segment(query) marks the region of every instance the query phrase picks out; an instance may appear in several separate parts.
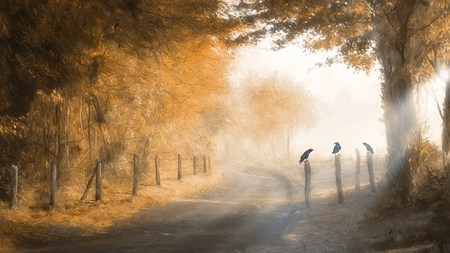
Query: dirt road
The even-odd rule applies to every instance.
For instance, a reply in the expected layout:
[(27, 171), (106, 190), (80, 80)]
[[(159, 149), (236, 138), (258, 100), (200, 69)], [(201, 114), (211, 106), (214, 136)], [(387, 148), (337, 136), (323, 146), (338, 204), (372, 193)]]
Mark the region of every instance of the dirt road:
[(18, 252), (292, 252), (299, 246), (296, 241), (286, 238), (290, 225), (295, 224), (298, 218), (304, 211), (299, 196), (301, 186), (298, 182), (299, 177), (294, 179), (288, 179), (286, 174), (276, 170), (244, 169), (228, 169), (222, 171), (224, 178), (223, 183), (212, 190), (197, 198), (191, 199), (178, 199), (166, 205), (138, 213), (129, 219), (121, 221), (106, 234), (98, 234), (87, 237), (76, 237), (53, 241), (40, 245), (28, 245)]
[(32, 235), (19, 248), (18, 252), (42, 253), (47, 252), (102, 252), (106, 253), (119, 252), (253, 252), (433, 252), (446, 252), (439, 250), (450, 245), (436, 243), (434, 237), (424, 237), (441, 223), (432, 223), (432, 212), (426, 210), (414, 213), (407, 211), (392, 217), (373, 210), (376, 195), (370, 193), (370, 188), (367, 184), (357, 194), (352, 185), (353, 176), (348, 172), (345, 193), (345, 204), (337, 204), (333, 166), (328, 165), (312, 172), (312, 206), (307, 211), (304, 206), (303, 174), (299, 166), (281, 169), (238, 168), (229, 166), (221, 170), (224, 179), (221, 184), (195, 198), (185, 199), (174, 199), (165, 205), (138, 212), (130, 218), (117, 222), (108, 232), (82, 236), (73, 234), (69, 237), (70, 228), (59, 228), (60, 233), (41, 240), (32, 240)]

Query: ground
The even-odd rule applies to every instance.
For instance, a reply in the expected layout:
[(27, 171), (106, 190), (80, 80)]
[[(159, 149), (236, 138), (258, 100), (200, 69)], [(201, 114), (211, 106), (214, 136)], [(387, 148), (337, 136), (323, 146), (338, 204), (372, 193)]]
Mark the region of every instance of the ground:
[(176, 252), (182, 250), (186, 252), (445, 252), (450, 251), (449, 228), (448, 216), (442, 207), (442, 199), (424, 198), (404, 209), (386, 203), (384, 193), (372, 194), (368, 184), (363, 182), (360, 192), (354, 191), (352, 170), (343, 170), (345, 204), (338, 204), (333, 168), (328, 164), (312, 164), (312, 204), (310, 209), (305, 209), (303, 191), (303, 166), (262, 167), (250, 166), (222, 166), (216, 173), (187, 177), (181, 181), (163, 181), (162, 186), (143, 186), (139, 197), (133, 196), (126, 192), (109, 197), (100, 202), (70, 203), (52, 210), (24, 209), (4, 211), (2, 215), (3, 251), (18, 252), (78, 252), (89, 247), (89, 252), (148, 252), (149, 248), (157, 252)]
[[(125, 187), (121, 185), (107, 186), (103, 191), (102, 201), (94, 202), (93, 189), (85, 202), (77, 201), (81, 197), (82, 191), (75, 192), (71, 189), (67, 189), (60, 195), (70, 196), (71, 201), (58, 201), (53, 209), (49, 211), (48, 203), (30, 204), (19, 197), (19, 206), (17, 210), (10, 210), (7, 203), (2, 203), (0, 211), (0, 252), (14, 252), (18, 245), (29, 242), (43, 242), (55, 236), (67, 237), (73, 235), (87, 236), (98, 233), (105, 233), (116, 221), (125, 219), (141, 210), (163, 205), (172, 200), (178, 198), (193, 197), (220, 183), (222, 179), (222, 174), (217, 171), (207, 174), (200, 173), (196, 176), (184, 176), (182, 180), (164, 180), (159, 187), (153, 184), (139, 186), (138, 196), (131, 196), (131, 187)], [(28, 195), (26, 192), (21, 195)]]

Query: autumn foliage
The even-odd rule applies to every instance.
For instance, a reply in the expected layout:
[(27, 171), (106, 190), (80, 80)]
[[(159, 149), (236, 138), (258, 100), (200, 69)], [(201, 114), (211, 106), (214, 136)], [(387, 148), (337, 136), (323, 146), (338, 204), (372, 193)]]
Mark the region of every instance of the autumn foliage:
[(220, 127), (216, 123), (221, 121), (224, 114), (217, 113), (220, 109), (219, 98), (228, 88), (222, 77), (225, 73), (228, 51), (211, 30), (216, 24), (212, 12), (217, 7), (215, 1), (88, 1), (51, 1), (8, 1), (0, 3), (0, 47), (3, 51), (0, 63), (4, 71), (0, 78), (0, 148), (0, 163), (3, 183), (8, 183), (11, 163), (20, 164), (21, 184), (27, 187), (38, 185), (46, 190), (50, 163), (56, 163), (58, 167), (58, 179), (61, 186), (76, 184), (80, 189), (91, 173), (98, 158), (105, 163), (105, 178), (118, 180), (131, 173), (130, 163), (134, 154), (140, 155), (142, 171), (149, 170), (152, 159), (157, 154), (170, 160), (178, 155), (191, 159), (193, 155), (214, 155), (213, 141)]

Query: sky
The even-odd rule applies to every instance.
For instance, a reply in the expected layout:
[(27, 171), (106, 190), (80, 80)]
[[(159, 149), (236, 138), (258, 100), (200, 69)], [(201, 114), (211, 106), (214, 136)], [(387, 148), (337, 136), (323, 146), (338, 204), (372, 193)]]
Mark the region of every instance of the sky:
[[(384, 155), (386, 151), (386, 142), (384, 125), (382, 121), (383, 111), (381, 104), (381, 88), (378, 68), (369, 73), (357, 72), (342, 64), (337, 64), (327, 67), (319, 67), (314, 64), (324, 62), (330, 53), (323, 52), (313, 55), (298, 46), (291, 46), (279, 51), (273, 51), (262, 45), (245, 47), (236, 52), (236, 56), (230, 67), (228, 80), (232, 88), (236, 90), (245, 85), (246, 76), (256, 74), (261, 77), (270, 76), (275, 72), (279, 75), (290, 78), (294, 83), (304, 86), (312, 95), (317, 102), (316, 107), (318, 120), (313, 128), (307, 130), (303, 129), (298, 132), (292, 144), (292, 152), (293, 156), (300, 156), (306, 149), (313, 148), (316, 156), (329, 159), (335, 142), (339, 142), (342, 147), (342, 155), (355, 156), (355, 148), (359, 148), (362, 154), (366, 151), (361, 142), (367, 142), (372, 146), (376, 154)], [(441, 122), (436, 107), (436, 102), (423, 91), (420, 109), (427, 121), (430, 127), (428, 138), (440, 145)], [(441, 104), (444, 96), (443, 89), (435, 88)], [(428, 84), (428, 90), (433, 89)]]

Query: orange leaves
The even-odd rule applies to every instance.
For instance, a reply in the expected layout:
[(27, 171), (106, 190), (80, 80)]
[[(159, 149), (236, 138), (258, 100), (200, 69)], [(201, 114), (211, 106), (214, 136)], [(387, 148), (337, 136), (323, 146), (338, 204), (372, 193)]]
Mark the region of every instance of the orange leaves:
[(273, 76), (267, 79), (261, 80), (262, 84), (255, 86), (250, 84), (245, 91), (244, 96), (248, 99), (251, 129), (250, 132), (256, 136), (269, 134), (284, 133), (303, 126), (308, 126), (312, 125), (314, 120), (313, 111), (313, 102), (310, 96), (300, 85), (289, 83), (289, 81), (277, 76)]
[(347, 51), (344, 57), (345, 63), (359, 71), (365, 71), (368, 75), (373, 67), (374, 67), (375, 63), (374, 58), (369, 57), (371, 56), (371, 55), (367, 53), (365, 54), (361, 54), (357, 52), (351, 51)]
[(155, 112), (155, 117), (166, 122), (171, 122), (174, 120), (185, 122), (194, 119), (196, 115), (205, 110), (209, 107), (209, 102), (216, 96), (222, 94), (225, 90), (225, 85), (221, 80), (222, 75), (226, 72), (224, 61), (227, 59), (219, 43), (211, 39), (205, 38), (200, 38), (191, 41), (175, 44), (173, 50), (172, 57), (165, 57), (161, 66), (160, 73), (160, 88), (156, 90), (152, 93), (158, 102)]
[(280, 128), (284, 122), (280, 121), (281, 115), (289, 113), (289, 109), (294, 109), (289, 107), (289, 103), (294, 102), (288, 93), (280, 90), (276, 87), (271, 85), (266, 84), (256, 88), (251, 93), (250, 101), (249, 101), (252, 111), (261, 125), (268, 129), (273, 128), (273, 129)]

